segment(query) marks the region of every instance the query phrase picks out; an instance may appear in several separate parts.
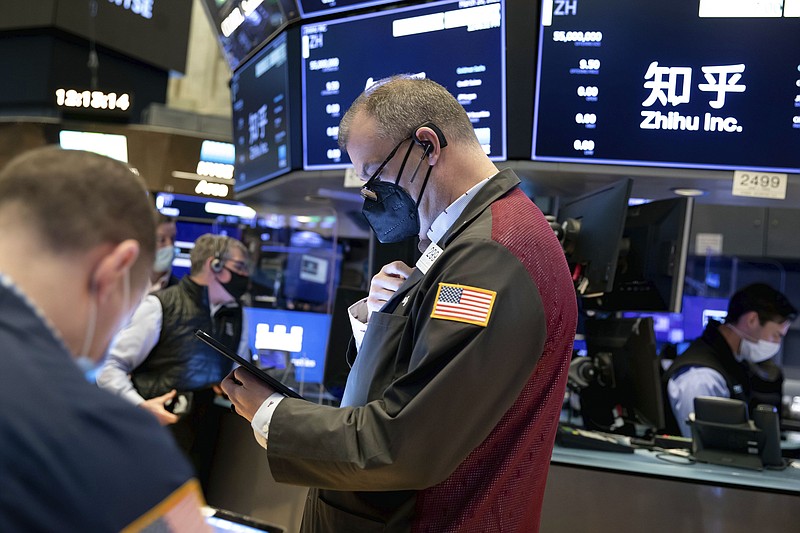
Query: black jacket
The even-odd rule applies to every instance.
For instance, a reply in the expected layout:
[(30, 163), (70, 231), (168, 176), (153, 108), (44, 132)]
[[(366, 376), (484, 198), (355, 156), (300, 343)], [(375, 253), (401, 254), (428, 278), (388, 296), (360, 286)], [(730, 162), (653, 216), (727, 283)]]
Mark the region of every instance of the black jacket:
[(162, 327), (159, 341), (144, 361), (132, 374), (132, 381), (138, 392), (146, 399), (164, 394), (173, 389), (180, 391), (193, 391), (207, 388), (221, 381), (232, 368), (231, 362), (194, 336), (195, 330), (202, 329), (236, 352), (241, 338), (242, 320), (242, 307), (224, 307), (217, 312), (213, 320), (210, 315), (207, 287), (198, 285), (187, 276), (174, 286), (153, 293), (161, 302), (163, 313)]
[(693, 341), (685, 352), (677, 358), (663, 376), (665, 411), (667, 422), (666, 431), (680, 434), (669, 400), (666, 389), (668, 381), (691, 367), (710, 367), (722, 375), (728, 387), (730, 398), (745, 401), (751, 411), (760, 403), (775, 405), (780, 412), (783, 375), (775, 363), (769, 360), (759, 364), (755, 364), (744, 361), (737, 361), (729, 345), (718, 329), (723, 325), (711, 319), (701, 337)]

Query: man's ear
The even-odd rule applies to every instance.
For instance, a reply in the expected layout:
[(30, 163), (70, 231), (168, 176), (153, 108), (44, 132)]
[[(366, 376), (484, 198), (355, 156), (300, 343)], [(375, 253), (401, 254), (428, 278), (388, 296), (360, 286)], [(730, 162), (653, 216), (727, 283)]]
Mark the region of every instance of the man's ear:
[(140, 246), (139, 242), (133, 239), (127, 239), (112, 247), (100, 258), (94, 271), (92, 281), (93, 287), (98, 297), (98, 301), (103, 302), (114, 292), (114, 288), (123, 276), (127, 275), (139, 256), (140, 250)]
[(429, 165), (435, 165), (437, 161), (443, 146), (440, 144), (440, 140), (435, 131), (429, 127), (423, 125), (415, 131), (415, 141), (425, 149)]
[(756, 311), (748, 311), (741, 316), (740, 321), (741, 319), (748, 328), (755, 328), (761, 326), (758, 314)]

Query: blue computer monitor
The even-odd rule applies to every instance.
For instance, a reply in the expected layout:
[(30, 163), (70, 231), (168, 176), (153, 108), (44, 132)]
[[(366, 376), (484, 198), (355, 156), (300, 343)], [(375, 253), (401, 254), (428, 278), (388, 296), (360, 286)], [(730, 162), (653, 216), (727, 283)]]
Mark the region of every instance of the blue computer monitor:
[(433, 80), (447, 88), (465, 108), (484, 151), (494, 160), (506, 160), (506, 66), (505, 1), (488, 0), (480, 5), (452, 0), (446, 0), (394, 8), (301, 26), (302, 84), (304, 169), (308, 170), (346, 168), (350, 163), (347, 153), (338, 146), (338, 123), (356, 97), (374, 82), (388, 76), (404, 73)]
[(692, 340), (701, 336), (710, 318), (723, 323), (727, 314), (728, 302), (727, 298), (706, 297), (698, 296), (684, 296), (683, 301), (683, 311), (684, 333), (687, 340)]
[(332, 315), (326, 314), (289, 310), (245, 307), (250, 347), (256, 364), (266, 369), (294, 369), (294, 379), (300, 383), (322, 383), (325, 363), (326, 349)]
[(680, 344), (686, 340), (683, 316), (678, 313), (636, 313), (626, 312), (621, 315), (625, 318), (635, 318), (639, 317), (643, 318), (647, 317), (652, 318), (655, 336), (656, 340), (659, 345), (666, 343), (673, 344)]

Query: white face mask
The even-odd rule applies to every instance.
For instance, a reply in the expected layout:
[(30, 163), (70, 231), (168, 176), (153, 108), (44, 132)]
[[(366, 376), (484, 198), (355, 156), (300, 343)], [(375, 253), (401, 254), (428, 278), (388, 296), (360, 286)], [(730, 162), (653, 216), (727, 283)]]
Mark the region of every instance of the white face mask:
[(157, 250), (154, 259), (153, 268), (154, 272), (161, 273), (170, 271), (175, 256), (176, 250), (174, 246), (167, 246)]
[[(100, 358), (96, 359), (92, 358), (89, 354), (94, 340), (97, 318), (97, 304), (92, 296), (89, 301), (89, 306), (86, 329), (82, 348), (77, 357), (73, 359), (84, 374), (92, 372), (98, 369), (102, 364), (107, 356), (110, 345), (105, 348), (105, 351)], [(130, 305), (130, 274), (127, 270), (123, 279), (123, 286), (122, 309), (127, 311)], [(124, 324), (127, 321), (121, 321), (120, 324)]]
[(740, 349), (740, 354), (744, 359), (754, 363), (759, 363), (767, 360), (773, 357), (777, 354), (781, 347), (780, 343), (768, 341), (761, 339), (755, 342), (748, 339), (742, 338)]
[(753, 363), (760, 363), (773, 357), (780, 351), (781, 343), (769, 341), (763, 339), (753, 340), (749, 339), (744, 333), (732, 325), (728, 324), (731, 330), (735, 331), (739, 335), (741, 339), (739, 350), (739, 354), (743, 359)]

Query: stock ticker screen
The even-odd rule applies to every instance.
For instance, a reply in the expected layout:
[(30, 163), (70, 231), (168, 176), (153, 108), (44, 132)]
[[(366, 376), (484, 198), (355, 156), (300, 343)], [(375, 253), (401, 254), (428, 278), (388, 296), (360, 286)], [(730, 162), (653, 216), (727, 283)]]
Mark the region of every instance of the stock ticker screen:
[(721, 0), (682, 0), (671, 2), (632, 2), (620, 0), (546, 0), (542, 9), (531, 159), (539, 161), (594, 163), (730, 170), (800, 172), (800, 30), (800, 1), (770, 2), (729, 2)]
[(261, 183), (291, 170), (290, 157), (289, 76), (288, 69), (287, 36), (283, 33), (262, 49), (232, 75), (231, 90), (233, 111), (235, 156), (235, 183), (234, 188), (237, 192)]
[(395, 0), (298, 0), (297, 4), (302, 17), (312, 17), (332, 13), (358, 9), (389, 3)]
[(494, 160), (506, 159), (505, 40), (504, 4), (500, 1), (467, 0), (455, 1), (450, 0), (388, 10), (302, 26), (301, 33), (304, 133), (304, 169), (344, 168), (350, 165), (347, 155), (337, 144), (339, 121), (356, 97), (375, 81), (399, 73), (428, 78), (446, 87), (466, 109), (485, 152)]

